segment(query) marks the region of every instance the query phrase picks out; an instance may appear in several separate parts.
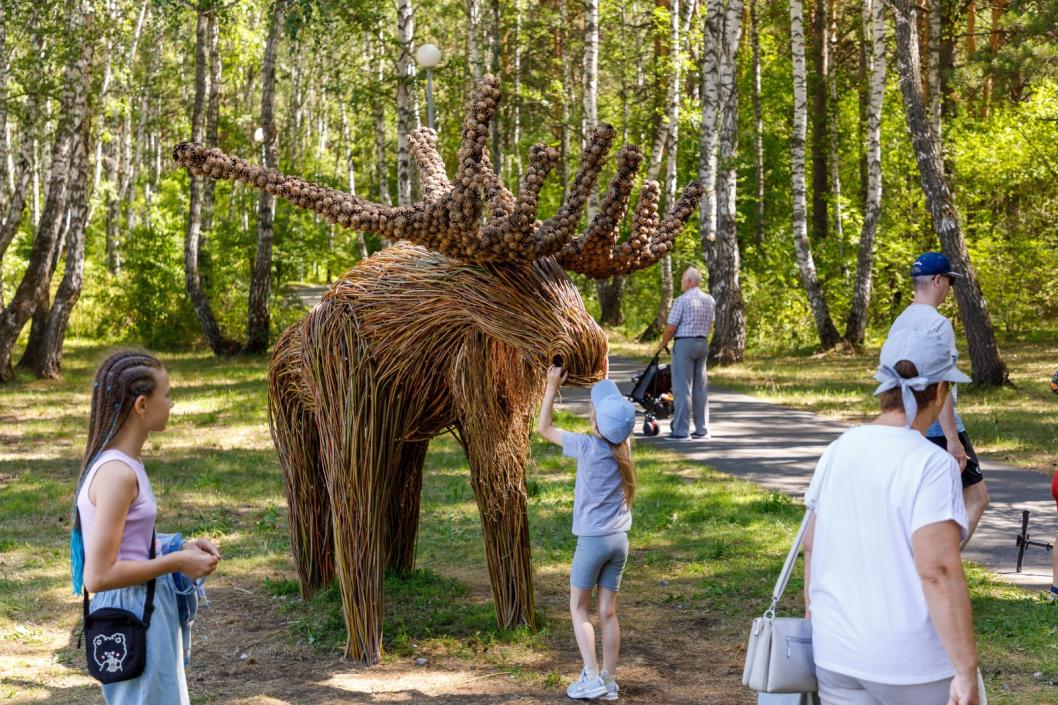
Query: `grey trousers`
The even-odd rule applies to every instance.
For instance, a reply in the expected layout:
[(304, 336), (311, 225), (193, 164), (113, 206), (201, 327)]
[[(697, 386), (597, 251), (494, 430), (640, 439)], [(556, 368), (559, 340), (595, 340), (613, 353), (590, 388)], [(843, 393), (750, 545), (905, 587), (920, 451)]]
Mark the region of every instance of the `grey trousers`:
[(925, 683), (909, 685), (889, 685), (863, 680), (824, 669), (817, 666), (816, 671), (822, 705), (948, 705), (951, 678)]
[(674, 341), (671, 367), (674, 403), (674, 414), (671, 426), (671, 434), (678, 436), (686, 436), (689, 432), (691, 416), (693, 415), (694, 433), (701, 435), (708, 433), (708, 407), (707, 372), (708, 340), (703, 338), (685, 338)]

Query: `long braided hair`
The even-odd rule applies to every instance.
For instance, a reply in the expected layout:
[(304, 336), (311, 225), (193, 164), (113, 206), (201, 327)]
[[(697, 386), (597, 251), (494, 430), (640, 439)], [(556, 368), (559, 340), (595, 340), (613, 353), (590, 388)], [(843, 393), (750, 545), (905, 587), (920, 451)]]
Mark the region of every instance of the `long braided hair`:
[(94, 462), (112, 441), (128, 417), (138, 397), (151, 395), (157, 386), (156, 372), (164, 367), (159, 360), (148, 353), (132, 350), (122, 350), (112, 354), (101, 364), (94, 378), (87, 442), (73, 500), (71, 524), (71, 562), (74, 593), (80, 594), (83, 585), (84, 547), (77, 501), (86, 477)]

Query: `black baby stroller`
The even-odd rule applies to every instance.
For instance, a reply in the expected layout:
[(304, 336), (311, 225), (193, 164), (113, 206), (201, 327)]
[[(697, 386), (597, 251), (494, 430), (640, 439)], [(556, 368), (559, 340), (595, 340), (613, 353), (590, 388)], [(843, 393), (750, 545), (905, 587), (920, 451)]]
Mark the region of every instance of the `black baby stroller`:
[(673, 413), (672, 380), (669, 364), (658, 364), (659, 352), (641, 374), (632, 377), (633, 389), (629, 396), (632, 401), (639, 404), (645, 410), (645, 418), (643, 426), (643, 433), (648, 436), (657, 436), (660, 430), (656, 420), (667, 418)]

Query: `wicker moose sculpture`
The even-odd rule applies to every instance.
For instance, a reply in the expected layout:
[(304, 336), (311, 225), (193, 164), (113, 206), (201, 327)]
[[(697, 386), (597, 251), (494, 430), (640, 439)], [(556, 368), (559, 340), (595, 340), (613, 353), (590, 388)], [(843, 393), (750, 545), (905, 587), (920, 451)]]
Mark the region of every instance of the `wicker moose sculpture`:
[(216, 150), (185, 142), (174, 147), (174, 158), (194, 174), (242, 181), (318, 213), (331, 222), (399, 241), (348, 270), (304, 319), (287, 329), (276, 342), (270, 372), (270, 418), (272, 434), (285, 475), (293, 556), (304, 596), (338, 579), (348, 636), (346, 656), (376, 663), (382, 648), (382, 581), (386, 566), (404, 572), (413, 569), (423, 466), (429, 439), (450, 430), (465, 450), (483, 529), (486, 559), (498, 623), (503, 627), (535, 624), (525, 479), (531, 424), (549, 362), (560, 357), (572, 383), (585, 386), (603, 376), (607, 343), (563, 268), (595, 278), (629, 273), (654, 263), (667, 252), (701, 197), (701, 185), (690, 183), (659, 226), (657, 182), (644, 181), (627, 243), (616, 243), (642, 154), (634, 145), (618, 152), (616, 174), (585, 234), (574, 238), (583, 210), (616, 132), (610, 125), (598, 125), (582, 155), (580, 168), (557, 214), (542, 222), (536, 220), (538, 194), (559, 153), (546, 145), (534, 145), (517, 197), (508, 191), (494, 173), (485, 149), (489, 121), (495, 115), (500, 94), (496, 78), (486, 75), (477, 87), (464, 124), (455, 179), (448, 181), (433, 131), (422, 127), (409, 137), (421, 176), (422, 202), (410, 207), (390, 207), (252, 165)]

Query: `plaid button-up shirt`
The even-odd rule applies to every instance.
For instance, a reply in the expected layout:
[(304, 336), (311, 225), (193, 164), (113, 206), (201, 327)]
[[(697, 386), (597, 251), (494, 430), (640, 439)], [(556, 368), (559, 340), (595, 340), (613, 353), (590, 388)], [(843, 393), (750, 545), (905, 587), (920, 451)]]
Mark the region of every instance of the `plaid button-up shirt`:
[(694, 287), (685, 292), (674, 301), (669, 313), (667, 324), (676, 326), (675, 337), (685, 337), (708, 336), (714, 317), (715, 301), (712, 296), (704, 292), (698, 287)]

